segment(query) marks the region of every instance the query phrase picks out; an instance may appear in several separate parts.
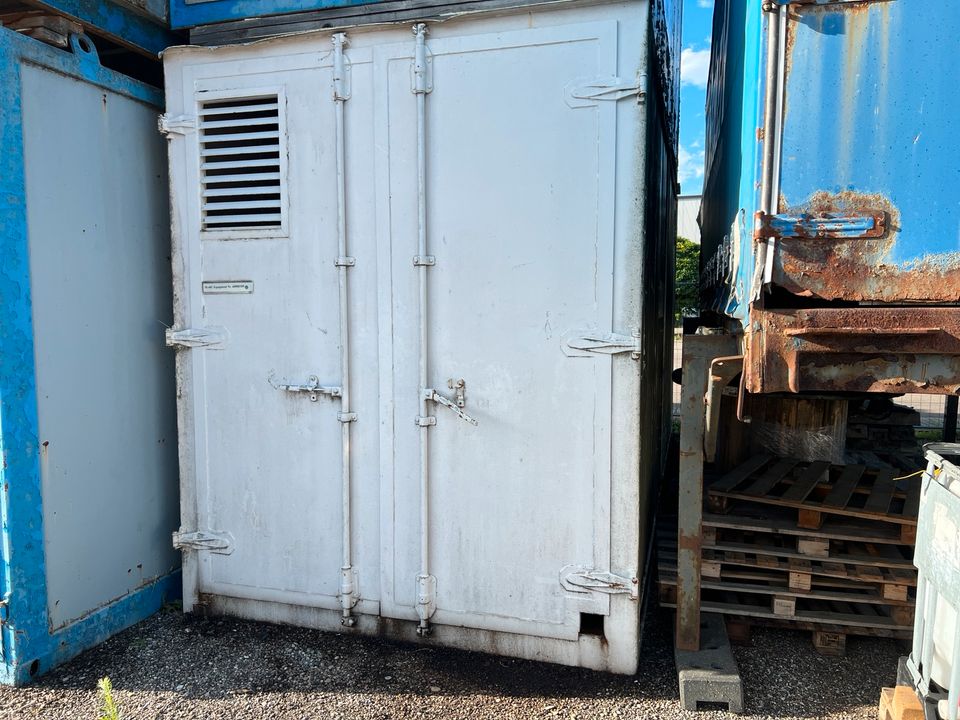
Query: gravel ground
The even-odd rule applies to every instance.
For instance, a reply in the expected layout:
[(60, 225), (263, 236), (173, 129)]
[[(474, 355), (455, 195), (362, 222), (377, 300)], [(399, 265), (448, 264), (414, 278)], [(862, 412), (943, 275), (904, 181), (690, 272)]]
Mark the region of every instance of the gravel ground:
[[(168, 610), (130, 629), (24, 688), (0, 688), (0, 718), (98, 718), (97, 678), (110, 676), (123, 719), (369, 718), (695, 718), (699, 720), (734, 717), (721, 712), (685, 713), (679, 705), (670, 639), (671, 617), (655, 611), (648, 620), (641, 671), (634, 677), (621, 677), (538, 663), (220, 618), (204, 619)], [(748, 718), (875, 718), (880, 687), (894, 682), (901, 642), (870, 638), (848, 638), (846, 658), (823, 658), (813, 651), (808, 633), (766, 629), (755, 631), (752, 646), (735, 648), (745, 687)]]

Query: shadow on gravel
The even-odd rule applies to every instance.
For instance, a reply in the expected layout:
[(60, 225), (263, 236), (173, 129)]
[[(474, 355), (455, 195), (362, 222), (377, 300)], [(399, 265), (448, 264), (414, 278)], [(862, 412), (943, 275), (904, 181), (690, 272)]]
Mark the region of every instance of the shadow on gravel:
[[(404, 696), (415, 703), (420, 696), (469, 696), (473, 701), (532, 698), (546, 701), (572, 699), (617, 701), (640, 710), (644, 702), (674, 707), (678, 697), (671, 642), (672, 616), (653, 610), (646, 619), (641, 667), (636, 676), (626, 677), (446, 649), (222, 618), (203, 619), (168, 610), (129, 630), (35, 682), (36, 689), (88, 689), (104, 674), (125, 690), (175, 694), (181, 698), (214, 700), (261, 693), (294, 693), (315, 696)], [(846, 658), (825, 658), (814, 653), (807, 633), (773, 630), (756, 631), (752, 646), (734, 649), (744, 681), (748, 714), (817, 718), (875, 707), (881, 686), (893, 683), (900, 648), (895, 641), (849, 638)]]

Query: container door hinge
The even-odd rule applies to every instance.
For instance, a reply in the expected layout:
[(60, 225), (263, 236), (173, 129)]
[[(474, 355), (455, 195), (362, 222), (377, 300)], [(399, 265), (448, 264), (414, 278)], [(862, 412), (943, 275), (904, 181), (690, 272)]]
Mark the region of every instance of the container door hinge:
[(819, 213), (779, 214), (771, 215), (763, 213), (757, 213), (756, 240), (762, 240), (788, 238), (842, 240), (869, 238), (881, 238), (886, 235), (888, 227), (886, 212), (878, 209), (866, 211), (863, 215), (853, 215), (841, 213)]
[(165, 335), (165, 342), (167, 347), (184, 348), (197, 348), (222, 349), (229, 338), (229, 334), (225, 327), (211, 327), (209, 328), (189, 328), (177, 330), (167, 328)]
[(181, 550), (208, 551), (217, 554), (230, 555), (233, 551), (233, 537), (228, 533), (221, 533), (209, 531), (200, 531), (188, 532), (178, 531), (173, 533), (173, 548)]
[(635, 95), (638, 99), (638, 103), (643, 101), (645, 97), (646, 74), (641, 74), (634, 81), (624, 80), (618, 77), (602, 77), (587, 81), (577, 81), (565, 87), (565, 99), (569, 107), (574, 108), (594, 106), (599, 101), (618, 101)]
[(158, 124), (158, 129), (160, 133), (166, 136), (175, 135), (185, 135), (196, 131), (197, 127), (197, 117), (188, 115), (180, 115), (172, 116), (167, 113), (159, 115)]
[(9, 600), (6, 596), (4, 599), (0, 600), (0, 623), (6, 623), (9, 619)]
[(581, 593), (595, 592), (607, 594), (628, 594), (631, 600), (639, 601), (639, 579), (631, 571), (629, 576), (623, 576), (608, 572), (599, 571), (581, 566), (567, 566), (560, 571), (560, 584), (566, 591)]
[(351, 98), (351, 70), (350, 63), (343, 51), (348, 43), (347, 35), (343, 32), (332, 35), (332, 41), (334, 46), (333, 67), (333, 100), (338, 101), (345, 101)]
[(432, 57), (425, 41), (428, 30), (426, 25), (421, 22), (413, 26), (413, 33), (416, 39), (414, 58), (411, 64), (411, 89), (414, 94), (428, 94), (433, 90)]
[(424, 621), (429, 620), (436, 610), (436, 603), (437, 581), (436, 577), (432, 575), (421, 575), (416, 576), (416, 608), (419, 618)]
[(610, 355), (624, 353), (630, 353), (632, 359), (636, 360), (640, 359), (642, 353), (640, 332), (636, 332), (629, 336), (613, 333), (584, 333), (566, 339), (562, 347), (565, 354), (572, 357), (585, 356), (591, 354), (603, 354)]

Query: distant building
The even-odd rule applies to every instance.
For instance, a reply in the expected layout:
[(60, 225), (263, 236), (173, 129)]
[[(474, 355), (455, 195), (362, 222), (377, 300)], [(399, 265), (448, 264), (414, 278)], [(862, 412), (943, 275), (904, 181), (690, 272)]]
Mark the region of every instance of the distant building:
[(700, 242), (700, 229), (697, 221), (701, 200), (701, 195), (681, 195), (678, 197), (677, 218), (677, 235), (688, 239), (699, 244)]

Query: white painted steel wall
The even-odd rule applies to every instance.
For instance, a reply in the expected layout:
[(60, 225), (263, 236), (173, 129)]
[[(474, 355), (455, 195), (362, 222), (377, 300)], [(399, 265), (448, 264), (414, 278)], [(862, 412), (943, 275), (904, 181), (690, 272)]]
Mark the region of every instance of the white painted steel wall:
[[(640, 360), (631, 355), (640, 327), (643, 243), (647, 4), (627, 2), (528, 8), (430, 24), (420, 65), (410, 25), (346, 30), (346, 78), (336, 84), (333, 32), (310, 33), (235, 47), (170, 49), (165, 55), (173, 214), (178, 360), (185, 610), (201, 602), (214, 611), (332, 629), (345, 613), (358, 630), (412, 638), (418, 625), (431, 633), (431, 642), (628, 673), (637, 665), (647, 477), (640, 477)], [(203, 231), (203, 175), (216, 160), (209, 129), (227, 102), (245, 98), (279, 106), (281, 197), (264, 200), (277, 227)], [(340, 307), (338, 293), (338, 158), (335, 96), (344, 96), (343, 157), (351, 381), (349, 563), (343, 557), (341, 407)], [(581, 613), (603, 616), (606, 637), (581, 632)], [(425, 350), (420, 346), (421, 272), (426, 277)], [(430, 399), (422, 402), (421, 357), (425, 358)], [(459, 379), (464, 379), (462, 407), (452, 410), (434, 397), (456, 404)], [(425, 190), (421, 216), (417, 176), (422, 167)], [(353, 594), (340, 582), (345, 573), (356, 579)], [(426, 229), (426, 253), (418, 252), (418, 234)], [(425, 145), (418, 161), (418, 127)]]
[(54, 72), (25, 64), (22, 68), (25, 166), (44, 533), (49, 622), (52, 632), (173, 571), (180, 561), (166, 540), (177, 519), (177, 471), (172, 362), (157, 349), (170, 315), (169, 235), (163, 144), (155, 135), (156, 109), (124, 96)]
[(677, 233), (678, 237), (684, 237), (698, 244), (700, 243), (700, 228), (697, 220), (699, 213), (701, 199), (701, 195), (688, 195), (686, 196), (679, 196), (677, 200)]

